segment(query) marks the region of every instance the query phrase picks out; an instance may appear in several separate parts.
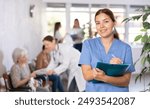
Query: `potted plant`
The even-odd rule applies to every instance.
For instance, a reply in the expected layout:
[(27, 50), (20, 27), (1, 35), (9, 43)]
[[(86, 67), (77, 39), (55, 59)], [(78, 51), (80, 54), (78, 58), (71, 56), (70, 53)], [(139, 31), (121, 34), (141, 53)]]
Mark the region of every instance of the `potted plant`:
[[(134, 65), (139, 61), (141, 62), (142, 68), (140, 72), (136, 77), (135, 81), (136, 83), (138, 79), (139, 80), (141, 81), (141, 77), (144, 75), (146, 74), (144, 73), (150, 73), (150, 17), (149, 19), (150, 15), (150, 7), (148, 8), (140, 10), (142, 9), (140, 9), (138, 10), (142, 12), (142, 14), (135, 16), (134, 16), (127, 18), (124, 19), (123, 22), (126, 22), (138, 20), (139, 22), (139, 19), (142, 19), (142, 26), (140, 32), (141, 30), (141, 34), (137, 35), (134, 40), (134, 41), (138, 41), (140, 40), (143, 45), (141, 53), (139, 58), (134, 64)], [(147, 91), (147, 90), (150, 91), (150, 87), (149, 88), (149, 89), (144, 90)], [(150, 82), (149, 85), (150, 86)]]

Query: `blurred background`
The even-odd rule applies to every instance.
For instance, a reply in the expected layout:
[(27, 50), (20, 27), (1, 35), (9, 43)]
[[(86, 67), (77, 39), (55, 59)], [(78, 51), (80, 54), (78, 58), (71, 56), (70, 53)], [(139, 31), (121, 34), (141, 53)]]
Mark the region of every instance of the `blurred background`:
[[(14, 0), (0, 0), (0, 73), (3, 74), (4, 70), (9, 71), (13, 63), (11, 54), (14, 49), (19, 46), (24, 47), (29, 51), (29, 58), (31, 62), (40, 51), (42, 46), (42, 40), (44, 36), (49, 35), (53, 36), (54, 26), (54, 22), (61, 22), (61, 28), (60, 32), (64, 38), (66, 34), (70, 32), (73, 25), (74, 19), (78, 18), (80, 23), (80, 27), (84, 30), (84, 40), (88, 38), (92, 38), (96, 31), (94, 17), (96, 11), (101, 8), (107, 8), (111, 9), (114, 13), (115, 17), (117, 21), (117, 25), (116, 28), (119, 34), (121, 40), (128, 43), (132, 46), (133, 57), (134, 63), (140, 55), (142, 46), (141, 42), (139, 41), (135, 43), (134, 39), (139, 32), (142, 24), (138, 21), (132, 21), (128, 23), (122, 23), (124, 18), (140, 14), (140, 10), (139, 12), (138, 9), (143, 9), (150, 6), (150, 0), (123, 0), (125, 1), (117, 0), (74, 0), (76, 1), (70, 0)], [(141, 68), (140, 62), (136, 66), (136, 71), (132, 75), (130, 86), (130, 91), (140, 91), (146, 88), (150, 78), (150, 75), (148, 74), (142, 78), (141, 83), (139, 80), (135, 85), (135, 77), (139, 72)]]

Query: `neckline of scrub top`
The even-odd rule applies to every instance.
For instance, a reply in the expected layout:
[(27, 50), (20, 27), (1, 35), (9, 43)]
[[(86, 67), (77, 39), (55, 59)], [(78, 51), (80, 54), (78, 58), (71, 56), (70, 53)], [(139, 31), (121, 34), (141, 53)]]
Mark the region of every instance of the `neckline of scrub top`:
[(101, 60), (103, 62), (109, 62), (109, 56), (111, 53), (112, 52), (113, 52), (114, 47), (117, 40), (114, 38), (110, 47), (107, 53), (106, 52), (101, 40), (101, 38), (99, 39), (101, 51), (104, 51), (102, 52), (101, 53), (101, 57), (102, 55)]
[(105, 48), (101, 40), (101, 37), (98, 38), (100, 38), (99, 41), (102, 46), (103, 52), (104, 50), (105, 55), (108, 55), (111, 51), (113, 47), (115, 42), (116, 42), (116, 39), (114, 38), (110, 47), (107, 53), (106, 54)]

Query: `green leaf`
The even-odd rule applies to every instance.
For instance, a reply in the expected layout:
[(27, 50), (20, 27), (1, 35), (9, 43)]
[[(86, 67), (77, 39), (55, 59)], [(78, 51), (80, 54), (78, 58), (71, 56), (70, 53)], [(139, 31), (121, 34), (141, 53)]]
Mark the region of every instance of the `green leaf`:
[(147, 72), (149, 68), (148, 67), (144, 67), (139, 75), (137, 75), (135, 79), (135, 84), (139, 78), (141, 83), (141, 77)]
[(136, 76), (135, 80), (135, 84), (139, 78), (141, 83), (141, 80), (142, 74), (140, 72), (140, 74)]
[(142, 15), (136, 15), (138, 16), (133, 16), (132, 19), (135, 20), (139, 20), (140, 19)]
[(148, 42), (150, 42), (150, 34), (148, 37)]
[(143, 57), (141, 61), (141, 63), (144, 67), (146, 61), (146, 57)]
[(137, 41), (142, 38), (142, 35), (139, 35), (135, 37), (134, 41)]
[(135, 66), (140, 59), (140, 56), (134, 63), (133, 65)]
[(142, 75), (146, 73), (147, 71), (147, 67), (144, 67), (141, 72)]
[(145, 13), (147, 14), (144, 14), (142, 18), (143, 18), (143, 23), (145, 21), (150, 14), (149, 13)]
[(146, 57), (146, 63), (147, 61), (150, 65), (150, 60), (149, 53)]
[(145, 43), (143, 47), (144, 52), (145, 51), (150, 49), (150, 43), (148, 42), (149, 43)]
[(144, 47), (143, 45), (142, 50), (140, 56), (141, 57), (149, 48), (150, 50), (150, 44), (148, 43), (144, 43)]
[(122, 22), (122, 23), (125, 22), (126, 23), (130, 21), (132, 19), (130, 18), (125, 18)]
[(142, 42), (147, 42), (148, 40), (148, 35), (144, 35), (141, 39)]
[[(143, 46), (140, 56), (141, 57), (143, 55), (144, 51), (144, 46)], [(145, 44), (144, 43), (144, 45), (145, 45)]]
[(150, 23), (148, 22), (143, 22), (143, 27), (146, 29), (150, 29)]
[(148, 31), (146, 30), (148, 29), (144, 29), (144, 28), (139, 31), (144, 32)]
[(146, 9), (144, 9), (143, 12), (146, 13), (150, 13), (150, 8)]

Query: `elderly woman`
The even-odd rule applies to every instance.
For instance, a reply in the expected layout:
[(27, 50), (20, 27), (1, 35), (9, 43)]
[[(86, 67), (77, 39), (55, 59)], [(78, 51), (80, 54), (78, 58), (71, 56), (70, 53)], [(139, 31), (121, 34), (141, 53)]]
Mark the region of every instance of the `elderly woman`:
[[(28, 60), (27, 51), (25, 49), (21, 48), (16, 48), (13, 52), (12, 56), (14, 63), (13, 67), (12, 65), (10, 76), (13, 81), (12, 82), (13, 87), (16, 88), (20, 87), (27, 86), (28, 82), (32, 79), (30, 78), (34, 78), (36, 75), (36, 73), (34, 72), (31, 73), (28, 65)], [(40, 91), (42, 92), (47, 91), (47, 90), (41, 87), (38, 87), (37, 82), (38, 81), (34, 80), (33, 81), (35, 84), (34, 85), (36, 89), (36, 91)]]

